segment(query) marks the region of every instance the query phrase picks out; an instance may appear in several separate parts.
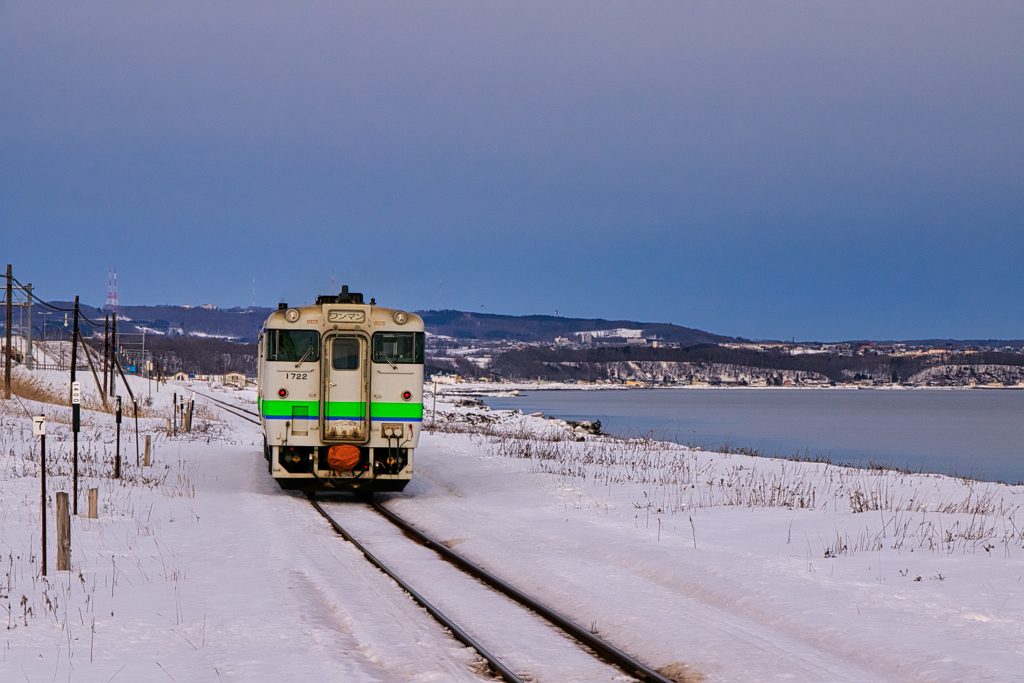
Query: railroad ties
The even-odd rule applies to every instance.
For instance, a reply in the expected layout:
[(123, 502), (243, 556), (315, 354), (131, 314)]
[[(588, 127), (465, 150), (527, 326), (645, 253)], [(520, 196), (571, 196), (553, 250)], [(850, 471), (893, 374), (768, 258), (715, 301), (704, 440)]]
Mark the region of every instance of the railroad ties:
[(225, 410), (234, 415), (255, 424), (260, 425), (259, 414), (245, 409), (233, 404), (197, 391), (193, 391), (193, 393), (217, 404), (221, 409)]
[[(458, 567), (457, 575), (475, 578), (466, 585), (464, 577), (461, 590), (476, 590), (488, 592), (492, 601), (502, 600), (495, 592), (513, 601), (526, 610), (521, 616), (512, 615), (504, 618), (520, 621), (533, 620), (527, 613), (539, 617), (551, 625), (517, 632), (534, 631), (534, 635), (521, 637), (542, 637), (551, 626), (572, 639), (579, 645), (573, 646), (563, 639), (558, 642), (544, 645), (545, 654), (551, 656), (551, 650), (561, 651), (567, 659), (560, 665), (602, 667), (609, 665), (620, 671), (611, 670), (616, 676), (623, 672), (637, 679), (654, 683), (672, 683), (669, 679), (547, 606), (428, 536), (379, 503), (371, 502), (368, 507), (357, 503), (339, 503), (332, 507), (342, 514), (333, 516), (312, 493), (307, 495), (312, 504), (338, 534), (350, 542), (374, 565), (393, 580), (433, 617), (465, 645), (475, 650), (488, 664), (494, 673), (510, 683), (522, 680), (507, 664), (508, 656), (499, 657), (486, 649), (468, 633), (479, 630), (486, 617), (464, 607), (462, 619), (474, 625), (460, 627), (399, 576), (394, 566), (389, 567), (366, 546), (380, 542), (385, 530), (377, 522), (386, 520), (410, 540), (434, 552), (441, 565)], [(419, 580), (434, 589), (445, 581), (430, 582), (423, 577), (425, 572), (433, 571), (422, 560), (416, 566)], [(449, 595), (437, 598), (446, 604), (459, 602)], [(507, 606), (494, 608), (512, 610), (520, 609), (505, 602)], [(346, 528), (334, 516), (346, 517)], [(531, 659), (540, 662), (540, 658), (530, 655), (519, 659)], [(480, 598), (462, 597), (471, 604)], [(363, 544), (355, 536), (364, 536)], [(353, 530), (362, 527), (363, 533)], [(442, 571), (430, 576), (441, 576)], [(499, 644), (490, 647), (500, 649)]]

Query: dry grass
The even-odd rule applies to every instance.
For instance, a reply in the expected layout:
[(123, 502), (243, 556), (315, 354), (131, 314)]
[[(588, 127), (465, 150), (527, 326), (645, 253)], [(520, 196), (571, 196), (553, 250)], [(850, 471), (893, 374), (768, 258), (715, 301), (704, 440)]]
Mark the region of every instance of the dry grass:
[[(66, 392), (44, 381), (40, 378), (21, 368), (12, 370), (11, 385), (12, 394), (20, 399), (60, 406), (70, 407), (70, 378)], [(98, 412), (106, 412), (103, 402), (98, 393), (87, 389), (88, 384), (83, 380), (82, 410)], [(163, 413), (146, 404), (146, 400), (140, 398), (138, 409), (138, 418), (163, 417)], [(133, 406), (125, 396), (126, 402), (123, 407), (123, 415), (134, 417)], [(111, 414), (114, 410), (115, 399), (111, 397), (107, 401)], [(2, 374), (0, 374), (0, 392), (4, 385)], [(171, 416), (168, 411), (166, 417)], [(92, 382), (91, 377), (87, 382)]]
[(718, 507), (772, 508), (864, 515), (863, 527), (855, 533), (839, 533), (822, 544), (825, 558), (883, 549), (923, 549), (938, 552), (990, 552), (998, 546), (1008, 555), (1010, 548), (1024, 548), (1024, 517), (1019, 528), (1021, 501), (1015, 490), (1002, 484), (913, 473), (879, 466), (859, 468), (822, 461), (802, 462), (760, 457), (760, 453), (723, 449), (712, 453), (644, 436), (628, 439), (605, 437), (581, 439), (556, 421), (533, 429), (524, 420), (503, 418), (500, 413), (439, 413), (435, 431), (473, 434), (491, 455), (530, 461), (531, 471), (553, 475), (571, 484), (587, 482), (595, 486), (633, 486), (641, 497), (632, 504), (650, 518)]

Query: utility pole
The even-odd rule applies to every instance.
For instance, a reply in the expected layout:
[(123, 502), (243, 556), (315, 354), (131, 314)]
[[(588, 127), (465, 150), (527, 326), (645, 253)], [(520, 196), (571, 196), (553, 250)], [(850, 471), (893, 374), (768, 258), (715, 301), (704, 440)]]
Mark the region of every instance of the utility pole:
[(11, 397), (11, 346), (12, 342), (11, 337), (12, 315), (12, 265), (7, 263), (6, 278), (6, 330), (5, 373), (4, 398), (8, 401)]
[(105, 396), (109, 396), (108, 385), (109, 350), (109, 314), (106, 314), (104, 324), (104, 344), (103, 367), (102, 371), (103, 375), (103, 386), (102, 391)]
[(26, 367), (29, 371), (34, 369), (33, 337), (32, 314), (32, 299), (33, 285), (30, 283), (24, 287), (26, 294), (27, 320), (27, 333), (26, 342), (27, 346), (26, 361)]
[(78, 511), (78, 438), (80, 427), (80, 405), (81, 395), (80, 386), (76, 380), (77, 350), (79, 338), (79, 296), (75, 296), (73, 325), (70, 378), (71, 376), (72, 406), (73, 456), (73, 512), (77, 517)]
[(117, 344), (117, 317), (115, 312), (112, 317), (111, 324), (110, 364), (110, 394), (116, 394), (116, 380), (117, 376), (116, 372), (117, 354), (118, 345)]

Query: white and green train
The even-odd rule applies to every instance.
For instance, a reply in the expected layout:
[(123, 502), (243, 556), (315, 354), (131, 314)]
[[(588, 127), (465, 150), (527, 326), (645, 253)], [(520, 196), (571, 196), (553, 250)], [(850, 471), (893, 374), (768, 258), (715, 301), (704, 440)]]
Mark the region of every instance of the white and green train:
[(362, 294), (349, 292), (346, 285), (339, 295), (319, 296), (313, 306), (290, 308), (284, 303), (269, 316), (259, 337), (259, 409), (265, 437), (264, 449), (270, 473), (283, 488), (308, 490), (335, 489), (363, 492), (403, 490), (413, 476), (413, 453), (417, 445), (423, 415), (424, 325), (420, 316), (363, 302)]

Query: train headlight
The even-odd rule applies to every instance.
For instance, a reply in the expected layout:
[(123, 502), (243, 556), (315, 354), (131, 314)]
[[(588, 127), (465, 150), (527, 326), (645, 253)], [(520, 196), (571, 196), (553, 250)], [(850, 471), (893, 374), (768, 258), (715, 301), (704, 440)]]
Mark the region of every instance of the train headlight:
[(396, 311), (393, 315), (393, 319), (396, 324), (401, 325), (405, 324), (408, 320), (408, 313), (401, 311)]
[(296, 309), (288, 309), (285, 313), (285, 317), (287, 321), (293, 323), (298, 321), (300, 316), (300, 312)]

